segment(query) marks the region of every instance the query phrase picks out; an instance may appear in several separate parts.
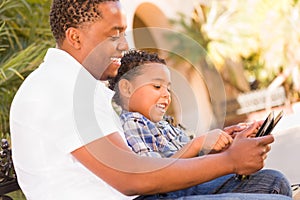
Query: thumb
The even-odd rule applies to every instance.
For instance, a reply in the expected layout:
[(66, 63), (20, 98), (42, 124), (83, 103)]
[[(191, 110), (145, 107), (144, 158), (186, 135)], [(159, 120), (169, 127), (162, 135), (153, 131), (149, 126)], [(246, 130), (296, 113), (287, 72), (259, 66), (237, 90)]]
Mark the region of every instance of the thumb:
[(236, 137), (239, 138), (247, 138), (256, 133), (259, 126), (259, 123), (255, 122), (254, 122), (251, 124), (245, 129), (239, 133), (238, 133)]

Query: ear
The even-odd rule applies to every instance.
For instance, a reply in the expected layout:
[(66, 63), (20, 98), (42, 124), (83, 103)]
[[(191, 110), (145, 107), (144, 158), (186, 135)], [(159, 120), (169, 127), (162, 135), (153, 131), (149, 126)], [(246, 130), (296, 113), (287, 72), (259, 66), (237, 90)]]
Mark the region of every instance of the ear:
[(71, 27), (67, 29), (65, 34), (66, 36), (66, 41), (72, 46), (76, 49), (80, 49), (81, 45), (80, 38), (80, 31), (77, 29), (73, 27)]
[(132, 94), (133, 87), (131, 83), (126, 79), (121, 79), (118, 84), (119, 90), (121, 95), (125, 97), (130, 98), (130, 97)]

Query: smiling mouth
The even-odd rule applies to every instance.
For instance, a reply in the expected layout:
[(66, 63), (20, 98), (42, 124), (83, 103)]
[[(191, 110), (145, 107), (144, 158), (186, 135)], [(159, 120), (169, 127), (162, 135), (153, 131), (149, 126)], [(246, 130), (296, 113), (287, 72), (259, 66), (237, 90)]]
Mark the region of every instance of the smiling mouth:
[(157, 105), (156, 103), (156, 108), (157, 108), (163, 113), (165, 113), (166, 112), (167, 104), (163, 103), (158, 103)]

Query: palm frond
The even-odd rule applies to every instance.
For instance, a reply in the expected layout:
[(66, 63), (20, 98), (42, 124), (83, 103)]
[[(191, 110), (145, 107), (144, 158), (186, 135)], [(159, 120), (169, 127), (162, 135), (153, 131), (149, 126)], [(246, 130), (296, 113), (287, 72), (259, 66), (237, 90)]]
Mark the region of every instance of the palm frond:
[(4, 85), (9, 85), (14, 84), (9, 81), (17, 77), (21, 79), (25, 78), (23, 74), (27, 75), (27, 72), (34, 70), (39, 64), (42, 60), (43, 56), (44, 56), (47, 49), (53, 45), (53, 43), (51, 42), (44, 42), (42, 43), (34, 43), (29, 46), (25, 49), (21, 51), (16, 53), (8, 60), (0, 66), (0, 69), (2, 73), (0, 75), (0, 87), (4, 87)]
[(6, 25), (1, 29), (5, 29), (1, 32), (2, 36), (0, 39), (1, 44), (7, 44), (10, 48), (14, 48), (16, 44), (21, 48), (21, 44), (16, 33), (15, 32), (16, 29), (22, 29), (23, 25), (19, 23), (20, 24), (16, 23), (17, 19), (17, 18), (21, 18), (22, 15), (25, 16), (21, 13), (31, 13), (30, 8), (26, 1), (22, 0), (4, 0), (0, 6), (0, 23)]
[(40, 63), (47, 50), (54, 43), (50, 42), (45, 42), (41, 45), (36, 43), (32, 44), (22, 51), (15, 54), (5, 63), (1, 66), (0, 71), (0, 97), (1, 101), (0, 106), (0, 133), (4, 134), (9, 133), (9, 109), (13, 98), (17, 90), (23, 81)]
[(9, 138), (9, 111), (12, 100), (17, 90), (27, 76), (41, 63), (47, 49), (55, 44), (48, 23), (48, 16), (50, 5), (50, 1), (40, 0), (2, 0), (0, 4), (0, 100), (0, 136), (2, 137)]

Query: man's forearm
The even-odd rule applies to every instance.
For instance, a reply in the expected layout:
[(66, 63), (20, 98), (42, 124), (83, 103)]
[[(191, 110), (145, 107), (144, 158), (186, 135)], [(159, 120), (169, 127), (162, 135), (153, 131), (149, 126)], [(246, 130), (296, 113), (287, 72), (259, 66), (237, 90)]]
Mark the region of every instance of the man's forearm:
[[(233, 166), (229, 161), (228, 157), (224, 154), (220, 154), (212, 155), (190, 159), (155, 158), (147, 157), (143, 157), (124, 150), (106, 139), (103, 138), (73, 152), (74, 156), (91, 171), (121, 192), (127, 195), (144, 194), (152, 194), (171, 191), (185, 188), (211, 180), (215, 178), (226, 174), (233, 173)], [(222, 165), (218, 165), (215, 163), (222, 163)]]

